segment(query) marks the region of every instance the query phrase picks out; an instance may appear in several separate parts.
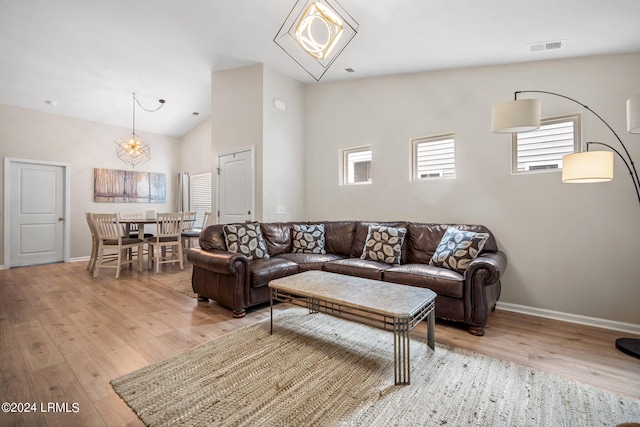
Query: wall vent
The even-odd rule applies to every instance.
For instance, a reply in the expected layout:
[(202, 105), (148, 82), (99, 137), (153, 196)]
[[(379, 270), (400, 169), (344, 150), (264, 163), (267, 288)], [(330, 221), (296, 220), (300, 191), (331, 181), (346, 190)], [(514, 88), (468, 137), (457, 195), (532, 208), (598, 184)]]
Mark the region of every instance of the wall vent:
[(556, 41), (543, 42), (528, 44), (529, 52), (531, 53), (551, 50), (564, 49), (566, 44), (566, 40), (560, 40)]

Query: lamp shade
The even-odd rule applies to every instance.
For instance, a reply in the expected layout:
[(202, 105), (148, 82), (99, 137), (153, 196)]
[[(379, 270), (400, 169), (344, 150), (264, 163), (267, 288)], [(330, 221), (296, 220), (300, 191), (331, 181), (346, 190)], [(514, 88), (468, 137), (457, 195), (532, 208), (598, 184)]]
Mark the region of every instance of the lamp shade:
[(509, 133), (524, 132), (534, 130), (540, 127), (541, 102), (537, 99), (524, 99), (501, 103), (493, 107), (492, 112), (492, 133)]
[(613, 152), (605, 151), (588, 151), (565, 155), (563, 158), (562, 181), (568, 183), (594, 183), (611, 181), (613, 178)]
[(640, 134), (640, 93), (628, 99), (626, 103), (627, 115), (627, 127), (628, 133)]

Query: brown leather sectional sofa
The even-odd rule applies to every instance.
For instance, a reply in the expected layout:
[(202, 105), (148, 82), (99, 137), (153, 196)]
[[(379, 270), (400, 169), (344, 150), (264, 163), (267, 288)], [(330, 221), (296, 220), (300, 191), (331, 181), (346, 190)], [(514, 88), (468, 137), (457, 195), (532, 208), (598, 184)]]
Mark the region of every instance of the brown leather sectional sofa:
[[(408, 222), (319, 221), (298, 224), (324, 224), (326, 254), (292, 253), (292, 223), (261, 223), (260, 227), (270, 258), (250, 260), (245, 256), (227, 251), (222, 224), (209, 226), (200, 234), (200, 248), (188, 249), (187, 258), (193, 265), (192, 287), (201, 300), (213, 299), (220, 304), (231, 309), (234, 317), (244, 317), (247, 308), (269, 302), (268, 283), (272, 280), (312, 269), (321, 269), (331, 272), (408, 285), (428, 288), (436, 292), (436, 316), (466, 324), (470, 333), (482, 336), (490, 313), (494, 309), (501, 290), (500, 279), (507, 265), (506, 255), (498, 249), (494, 236), (486, 227), (479, 225), (452, 225), (461, 230), (489, 233), (489, 237), (480, 253), (466, 268), (463, 274), (445, 268), (432, 266), (429, 262), (449, 225)], [(359, 258), (364, 248), (370, 224), (407, 228), (407, 232), (404, 240), (400, 265), (393, 265)]]

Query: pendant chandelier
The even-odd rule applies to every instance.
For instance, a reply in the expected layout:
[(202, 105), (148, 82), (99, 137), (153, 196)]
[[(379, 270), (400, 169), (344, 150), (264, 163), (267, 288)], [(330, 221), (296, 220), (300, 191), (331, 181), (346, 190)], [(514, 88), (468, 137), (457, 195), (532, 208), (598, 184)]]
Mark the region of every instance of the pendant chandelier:
[(315, 79), (319, 81), (324, 74), (357, 33), (359, 25), (336, 0), (298, 0), (275, 37), (274, 42)]
[(160, 110), (166, 101), (162, 99), (159, 100), (160, 106), (153, 110), (150, 110), (143, 107), (137, 99), (135, 93), (133, 93), (133, 114), (132, 133), (115, 141), (116, 147), (116, 151), (118, 158), (127, 163), (133, 168), (137, 165), (150, 160), (150, 148), (148, 143), (135, 134), (135, 115), (136, 103), (144, 110), (148, 112), (154, 112)]

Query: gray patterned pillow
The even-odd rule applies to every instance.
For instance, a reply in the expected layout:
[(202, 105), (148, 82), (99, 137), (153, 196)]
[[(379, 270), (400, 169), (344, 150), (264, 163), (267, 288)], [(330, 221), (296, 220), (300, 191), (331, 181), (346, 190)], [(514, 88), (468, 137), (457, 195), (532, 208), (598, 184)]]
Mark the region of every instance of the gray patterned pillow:
[(449, 227), (446, 231), (437, 247), (436, 251), (429, 262), (429, 265), (443, 267), (457, 272), (463, 274), (469, 263), (479, 255), (489, 237), (489, 233), (479, 233), (460, 230), (454, 227)]
[(293, 246), (292, 253), (308, 253), (325, 254), (325, 232), (323, 224), (319, 224), (315, 225), (293, 225), (292, 240)]
[(369, 225), (368, 232), (363, 252), (360, 258), (363, 259), (377, 261), (389, 264), (400, 264), (401, 260), (401, 249), (407, 231), (406, 228), (397, 228), (375, 225)]
[(224, 225), (223, 230), (228, 251), (245, 255), (249, 260), (258, 259), (268, 259), (269, 255), (267, 251), (266, 244), (262, 236), (259, 223), (249, 223), (245, 224), (238, 224)]

